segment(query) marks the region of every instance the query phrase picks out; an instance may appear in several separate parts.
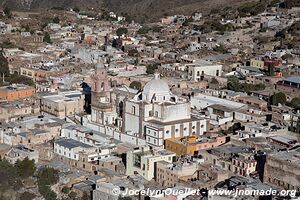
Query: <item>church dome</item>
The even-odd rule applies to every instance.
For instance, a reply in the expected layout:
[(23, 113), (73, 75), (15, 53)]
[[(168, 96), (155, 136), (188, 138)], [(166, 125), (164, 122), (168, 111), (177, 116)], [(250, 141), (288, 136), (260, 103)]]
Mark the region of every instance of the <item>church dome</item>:
[(167, 83), (164, 81), (160, 79), (160, 75), (157, 73), (154, 74), (154, 79), (150, 81), (144, 86), (142, 94), (143, 96), (143, 100), (150, 101), (154, 100), (155, 101), (166, 101), (170, 99), (170, 89)]

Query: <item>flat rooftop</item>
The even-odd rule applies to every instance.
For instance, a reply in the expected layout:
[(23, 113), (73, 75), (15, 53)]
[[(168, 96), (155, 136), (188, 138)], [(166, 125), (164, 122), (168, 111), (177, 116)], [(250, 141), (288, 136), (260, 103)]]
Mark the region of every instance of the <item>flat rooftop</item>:
[(292, 148), (292, 150), (277, 152), (275, 153), (270, 155), (270, 156), (279, 160), (290, 162), (290, 163), (298, 165), (300, 168), (300, 146), (296, 147), (298, 148)]
[(78, 147), (88, 148), (92, 148), (92, 146), (78, 141), (72, 139), (63, 138), (56, 140), (54, 143), (64, 147), (70, 149)]
[(56, 95), (46, 96), (41, 97), (50, 101), (56, 102), (69, 101), (73, 101), (80, 98), (82, 94), (81, 91), (71, 91), (67, 92), (63, 92)]
[(300, 76), (293, 76), (289, 77), (283, 80), (286, 81), (294, 83), (299, 84), (300, 84)]
[(21, 84), (15, 84), (8, 86), (0, 87), (0, 90), (5, 91), (17, 91), (21, 90), (34, 89), (33, 87), (27, 85)]

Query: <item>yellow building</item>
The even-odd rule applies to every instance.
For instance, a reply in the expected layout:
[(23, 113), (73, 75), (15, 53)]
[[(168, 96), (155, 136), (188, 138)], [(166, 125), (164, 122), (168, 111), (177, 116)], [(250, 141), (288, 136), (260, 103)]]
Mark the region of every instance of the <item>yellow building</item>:
[(170, 151), (174, 152), (178, 155), (193, 155), (198, 151), (205, 149), (208, 149), (216, 147), (226, 143), (227, 141), (227, 136), (223, 135), (219, 135), (212, 137), (198, 136), (200, 137), (194, 136), (187, 136), (174, 138), (166, 139), (165, 142), (165, 148)]
[(260, 69), (264, 68), (264, 61), (263, 60), (255, 59), (251, 59), (250, 62), (250, 66), (260, 68), (262, 68)]

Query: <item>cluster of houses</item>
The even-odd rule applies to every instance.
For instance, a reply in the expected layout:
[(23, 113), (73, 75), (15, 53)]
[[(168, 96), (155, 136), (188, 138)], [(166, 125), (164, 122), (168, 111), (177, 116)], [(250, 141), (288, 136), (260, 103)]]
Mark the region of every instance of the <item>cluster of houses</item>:
[[(109, 12), (110, 21), (91, 18), (68, 11), (68, 20), (48, 24), (43, 31), (23, 31), (19, 24), (31, 18), (16, 17), (8, 22), (0, 22), (1, 41), (10, 43), (12, 47), (4, 47), (3, 54), (8, 62), (9, 72), (27, 77), (34, 81), (34, 86), (7, 83), (4, 74), (0, 90), (0, 155), (12, 163), (27, 157), (35, 162), (59, 169), (61, 173), (60, 187), (68, 186), (79, 195), (89, 193), (92, 199), (111, 200), (120, 199), (112, 191), (116, 189), (123, 191), (127, 188), (136, 190), (173, 188), (216, 189), (224, 188), (255, 189), (288, 189), (300, 192), (300, 110), (284, 104), (271, 105), (269, 97), (280, 92), (285, 94), (287, 103), (300, 98), (300, 80), (299, 39), (296, 47), (275, 49), (279, 44), (273, 41), (261, 44), (254, 39), (258, 34), (262, 37), (273, 37), (278, 31), (288, 27), (300, 19), (299, 7), (283, 11), (270, 10), (256, 16), (220, 21), (223, 25), (230, 24), (237, 29), (223, 34), (217, 32), (203, 33), (190, 27), (203, 24), (207, 18), (196, 12), (193, 16), (169, 16), (162, 18), (160, 22), (143, 26), (135, 22), (127, 23), (124, 17)], [(234, 91), (226, 88), (231, 77), (237, 78), (241, 84), (264, 85), (265, 89), (249, 91)], [(176, 199), (196, 199), (195, 195), (177, 194)], [(168, 195), (161, 193), (148, 197), (152, 199), (169, 199)], [(45, 42), (45, 32), (49, 33), (51, 42)], [(228, 50), (224, 53), (217, 50), (224, 47)], [(182, 26), (187, 21), (191, 21), (191, 26)], [(123, 34), (117, 34), (122, 29), (127, 29)]]

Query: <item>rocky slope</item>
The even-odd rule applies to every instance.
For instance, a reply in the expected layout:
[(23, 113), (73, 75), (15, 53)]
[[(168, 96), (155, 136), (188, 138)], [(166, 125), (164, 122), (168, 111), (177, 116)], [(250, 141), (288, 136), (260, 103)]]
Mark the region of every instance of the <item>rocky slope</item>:
[(185, 14), (187, 15), (197, 11), (199, 12), (206, 13), (210, 12), (211, 9), (220, 9), (226, 7), (235, 7), (240, 5), (249, 1), (256, 1), (254, 0), (104, 0), (105, 6), (109, 9), (121, 13), (126, 13), (134, 18), (139, 20), (156, 19), (156, 20), (164, 15), (181, 14)]
[(242, 3), (249, 1), (259, 1), (257, 0), (0, 0), (0, 6), (4, 7), (6, 5), (13, 9), (29, 10), (58, 8), (73, 8), (77, 6), (82, 9), (91, 8), (97, 9), (102, 8), (110, 11), (114, 11), (120, 14), (129, 16), (133, 19), (139, 21), (152, 21), (156, 20), (165, 15), (180, 14), (191, 14), (197, 11), (204, 13), (208, 13), (212, 8), (217, 9), (227, 7), (233, 7), (238, 6)]
[(0, 0), (0, 6), (2, 7), (7, 6), (14, 10), (16, 9), (21, 10), (31, 10), (42, 9), (61, 8), (73, 8), (76, 6), (82, 8), (87, 8), (91, 9), (92, 8), (97, 9), (101, 7), (102, 0)]

